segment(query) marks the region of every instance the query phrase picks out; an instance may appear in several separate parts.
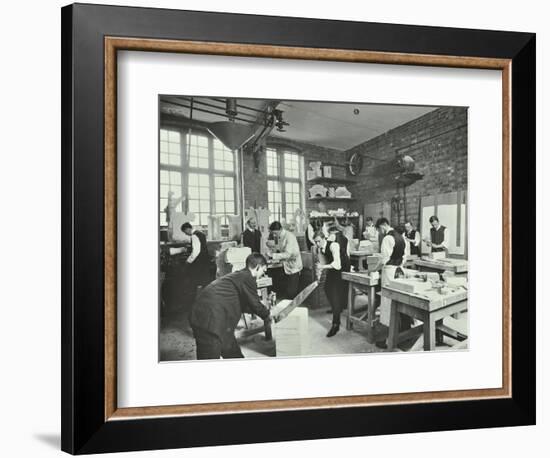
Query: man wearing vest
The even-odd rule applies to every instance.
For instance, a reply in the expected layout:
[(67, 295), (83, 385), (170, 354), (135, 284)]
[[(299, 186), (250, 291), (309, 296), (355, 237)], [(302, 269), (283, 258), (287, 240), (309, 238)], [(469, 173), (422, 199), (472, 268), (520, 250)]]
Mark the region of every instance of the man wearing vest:
[(435, 216), (430, 217), (429, 221), (432, 227), (430, 229), (430, 240), (426, 241), (427, 245), (431, 247), (431, 252), (442, 252), (447, 251), (447, 242), (446, 227), (440, 224), (438, 217), (434, 215)]
[(347, 253), (347, 247), (342, 245), (331, 239), (327, 239), (323, 231), (318, 231), (315, 235), (314, 240), (317, 246), (326, 259), (326, 263), (318, 266), (319, 272), (323, 270), (327, 271), (324, 287), (325, 292), (331, 306), (333, 316), (331, 328), (327, 334), (327, 337), (333, 337), (339, 330), (341, 312), (345, 305), (347, 296), (347, 290), (346, 283), (342, 278), (342, 271), (349, 271), (350, 262)]
[[(378, 266), (381, 271), (381, 286), (384, 287), (392, 280), (398, 277), (406, 258), (410, 253), (409, 244), (405, 241), (404, 237), (391, 227), (387, 218), (383, 217), (377, 220), (376, 227), (382, 237), (381, 248), (381, 255)], [(389, 322), (391, 299), (382, 297), (380, 309), (380, 323), (389, 326)], [(377, 342), (377, 346), (384, 347), (385, 343)]]
[(261, 253), (261, 248), (262, 234), (257, 228), (257, 223), (256, 218), (252, 217), (247, 220), (246, 227), (242, 234), (242, 246), (250, 248), (252, 253)]
[(191, 238), (192, 251), (186, 261), (184, 273), (192, 290), (192, 297), (195, 297), (198, 287), (202, 287), (208, 284), (212, 279), (210, 273), (210, 257), (207, 250), (206, 236), (201, 231), (193, 231), (193, 226), (187, 222), (181, 225), (181, 231)]
[(421, 252), (420, 251), (420, 235), (418, 231), (414, 229), (411, 221), (407, 221), (405, 224), (405, 231), (404, 235), (407, 241), (409, 242), (410, 252), (411, 255), (416, 255), (420, 256)]

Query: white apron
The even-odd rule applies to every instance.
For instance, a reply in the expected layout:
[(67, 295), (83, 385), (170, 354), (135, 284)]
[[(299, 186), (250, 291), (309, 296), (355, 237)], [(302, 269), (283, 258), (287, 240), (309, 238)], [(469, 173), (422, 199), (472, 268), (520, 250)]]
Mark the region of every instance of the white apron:
[[(389, 326), (391, 299), (385, 297), (381, 297), (380, 308), (380, 323), (386, 326)], [(382, 268), (381, 275), (381, 286), (386, 287), (389, 283), (389, 282), (395, 278), (395, 272), (398, 266), (387, 265)]]

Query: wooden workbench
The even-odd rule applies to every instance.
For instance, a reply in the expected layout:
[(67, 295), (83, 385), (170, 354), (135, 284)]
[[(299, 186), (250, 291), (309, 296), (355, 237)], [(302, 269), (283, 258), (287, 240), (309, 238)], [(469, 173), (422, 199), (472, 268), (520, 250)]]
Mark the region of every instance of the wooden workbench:
[(464, 260), (454, 259), (450, 258), (446, 258), (446, 261), (434, 259), (435, 260), (417, 259), (413, 261), (415, 265), (422, 269), (440, 272), (450, 271), (456, 274), (467, 274), (468, 270), (468, 262)]
[[(407, 293), (390, 288), (383, 287), (381, 291), (382, 296), (392, 300), (390, 314), (389, 331), (387, 346), (389, 350), (394, 349), (399, 342), (409, 339), (423, 333), (424, 339), (424, 351), (430, 351), (435, 349), (437, 331), (450, 336), (458, 340), (463, 340), (467, 337), (444, 325), (443, 318), (467, 310), (468, 305), (467, 298), (467, 290), (458, 288), (446, 294), (440, 294), (434, 290), (417, 293)], [(420, 320), (424, 323), (399, 334), (399, 314), (404, 314), (415, 319)]]
[[(380, 284), (380, 279), (373, 279), (366, 273), (346, 272), (342, 272), (342, 279), (348, 282), (348, 311), (346, 325), (346, 329), (351, 330), (354, 326), (367, 331), (367, 340), (372, 343), (374, 340), (374, 324), (376, 305), (376, 287)], [(354, 315), (355, 295), (355, 289), (365, 292), (368, 298), (367, 310), (362, 315), (358, 317)]]
[(370, 269), (364, 267), (366, 263), (368, 266), (368, 257), (375, 256), (379, 253), (372, 252), (374, 250), (351, 250), (349, 255), (352, 265), (354, 265), (358, 272), (366, 272)]

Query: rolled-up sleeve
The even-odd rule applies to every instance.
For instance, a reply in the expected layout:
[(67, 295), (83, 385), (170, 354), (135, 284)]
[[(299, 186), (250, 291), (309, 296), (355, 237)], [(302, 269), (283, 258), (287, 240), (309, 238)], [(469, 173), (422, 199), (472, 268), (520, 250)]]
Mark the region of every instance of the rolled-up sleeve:
[(395, 243), (395, 242), (394, 238), (390, 235), (386, 235), (383, 239), (381, 246), (381, 252), (380, 263), (384, 265), (390, 260), (391, 256)]
[(187, 260), (187, 263), (192, 263), (197, 257), (200, 253), (201, 248), (201, 244), (200, 240), (197, 236), (193, 234), (191, 237), (192, 249), (192, 251), (190, 255)]
[(328, 264), (334, 269), (337, 270), (341, 270), (340, 248), (339, 244), (335, 242), (333, 242), (330, 247), (333, 259), (332, 263)]
[(448, 235), (447, 233), (447, 229), (445, 228), (443, 231), (443, 239), (440, 245), (440, 246), (444, 248), (448, 248), (448, 243), (447, 239)]

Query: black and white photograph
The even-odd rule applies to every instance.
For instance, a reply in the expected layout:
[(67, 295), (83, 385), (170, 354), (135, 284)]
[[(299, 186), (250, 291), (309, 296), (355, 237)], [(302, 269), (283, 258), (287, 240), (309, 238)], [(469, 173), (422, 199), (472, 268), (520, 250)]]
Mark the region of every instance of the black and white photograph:
[(385, 352), (460, 351), (468, 350), (468, 107), (239, 98), (224, 96), (163, 94), (158, 97), (159, 231), (159, 358), (160, 362), (241, 358), (271, 358), (361, 354)]

